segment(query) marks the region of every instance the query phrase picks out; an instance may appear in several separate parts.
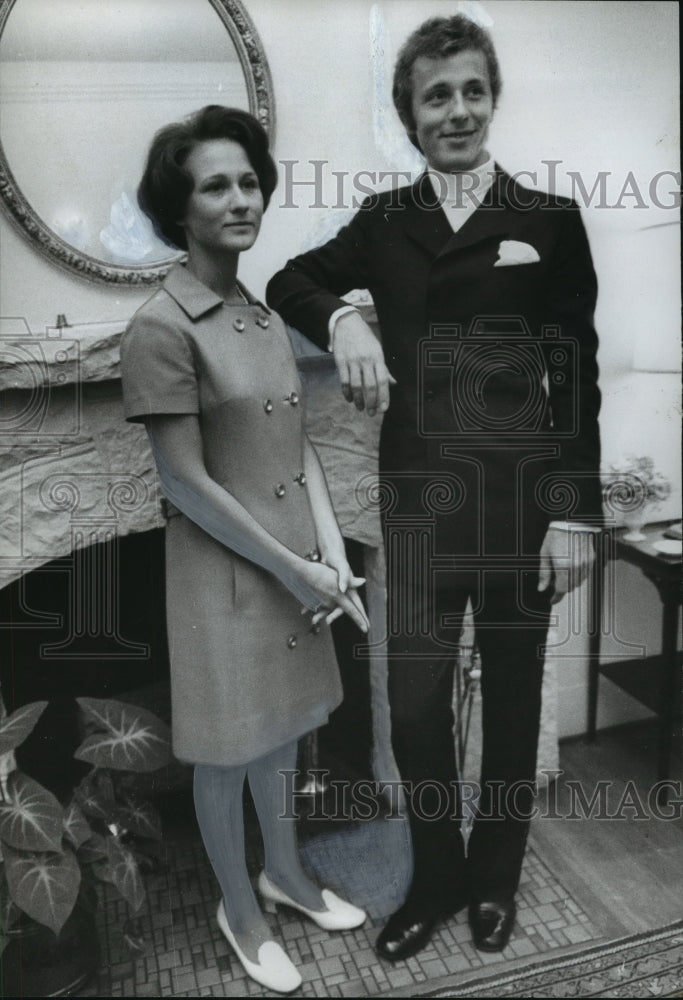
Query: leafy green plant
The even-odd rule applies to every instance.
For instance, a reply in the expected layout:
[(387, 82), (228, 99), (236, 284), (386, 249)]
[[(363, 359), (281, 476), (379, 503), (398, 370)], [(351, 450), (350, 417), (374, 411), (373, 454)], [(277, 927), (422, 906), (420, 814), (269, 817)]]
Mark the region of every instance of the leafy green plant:
[(134, 775), (156, 770), (172, 760), (168, 727), (147, 709), (109, 699), (77, 698), (86, 737), (74, 754), (77, 759), (92, 765), (65, 806), (45, 787), (14, 767), (14, 751), (32, 731), (48, 702), (30, 703), (0, 718), (0, 761), (12, 761), (12, 768), (4, 781), (0, 807), (0, 849), (2, 860), (2, 927), (11, 926), (18, 918), (18, 911), (59, 933), (72, 911), (82, 889), (98, 880), (113, 884), (135, 914), (146, 899), (142, 871), (161, 835), (160, 819), (151, 804), (137, 799)]

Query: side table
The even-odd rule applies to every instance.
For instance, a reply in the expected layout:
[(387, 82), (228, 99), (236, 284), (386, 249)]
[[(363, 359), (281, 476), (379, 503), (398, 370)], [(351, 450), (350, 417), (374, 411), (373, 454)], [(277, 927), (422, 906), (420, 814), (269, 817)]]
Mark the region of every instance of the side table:
[[(681, 586), (681, 554), (669, 555), (661, 553), (652, 544), (663, 539), (665, 530), (673, 521), (647, 525), (644, 529), (645, 539), (641, 541), (624, 540), (625, 529), (609, 529), (596, 536), (597, 549), (592, 594), (593, 627), (590, 634), (587, 733), (587, 740), (595, 741), (598, 695), (600, 674), (607, 677), (657, 714), (659, 718), (658, 753), (658, 782), (667, 782), (670, 774), (670, 760), (674, 723), (680, 711), (681, 693), (680, 673), (683, 655), (678, 649), (678, 615), (682, 601)], [(610, 560), (622, 560), (637, 567), (655, 584), (662, 606), (661, 649), (657, 654), (621, 659), (602, 664), (600, 660), (603, 611), (604, 571)], [(658, 799), (667, 802), (669, 786), (663, 785), (658, 792)], [(651, 682), (653, 673), (657, 682)]]

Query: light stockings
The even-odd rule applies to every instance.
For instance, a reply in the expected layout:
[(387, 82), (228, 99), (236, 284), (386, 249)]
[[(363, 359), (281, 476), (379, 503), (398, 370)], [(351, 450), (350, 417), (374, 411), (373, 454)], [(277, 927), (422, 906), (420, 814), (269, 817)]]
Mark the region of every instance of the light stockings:
[(194, 796), (196, 813), (205, 848), (222, 890), (226, 917), (239, 945), (251, 961), (258, 961), (258, 948), (272, 936), (252, 889), (245, 861), (243, 798), (244, 779), (248, 778), (263, 837), (266, 874), (275, 885), (297, 902), (311, 909), (325, 910), (319, 888), (304, 874), (298, 852), (292, 804), (285, 801), (285, 789), (289, 786), (280, 772), (295, 770), (297, 757), (297, 743), (293, 742), (247, 765), (231, 767), (196, 765), (194, 771)]

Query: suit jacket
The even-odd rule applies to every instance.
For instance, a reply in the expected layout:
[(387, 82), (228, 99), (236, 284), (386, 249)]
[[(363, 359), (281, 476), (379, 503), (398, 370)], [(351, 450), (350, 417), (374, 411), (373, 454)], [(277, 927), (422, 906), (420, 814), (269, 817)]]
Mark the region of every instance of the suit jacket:
[(290, 260), (268, 283), (267, 302), (320, 347), (327, 345), (329, 317), (343, 303), (339, 297), (355, 288), (368, 288), (375, 303), (387, 365), (396, 379), (381, 435), (380, 470), (391, 495), (384, 516), (413, 516), (418, 522), (429, 502), (438, 522), (440, 544), (452, 552), (505, 557), (537, 553), (549, 520), (566, 518), (597, 523), (601, 516), (597, 335), (593, 323), (597, 286), (588, 243), (577, 205), (569, 200), (527, 190), (499, 169), (484, 202), (454, 235), (425, 173), (412, 185), (368, 198), (350, 223), (324, 246)]

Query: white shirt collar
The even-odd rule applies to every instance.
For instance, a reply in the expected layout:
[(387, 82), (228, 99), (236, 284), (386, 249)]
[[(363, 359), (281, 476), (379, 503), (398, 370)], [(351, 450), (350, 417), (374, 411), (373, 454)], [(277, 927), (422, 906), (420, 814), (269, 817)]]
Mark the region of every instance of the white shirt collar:
[(442, 173), (429, 166), (427, 170), (430, 182), (437, 198), (442, 205), (458, 209), (466, 209), (479, 206), (485, 195), (492, 185), (495, 175), (495, 166), (493, 158), (489, 157), (487, 161), (480, 166), (467, 171), (451, 173)]

